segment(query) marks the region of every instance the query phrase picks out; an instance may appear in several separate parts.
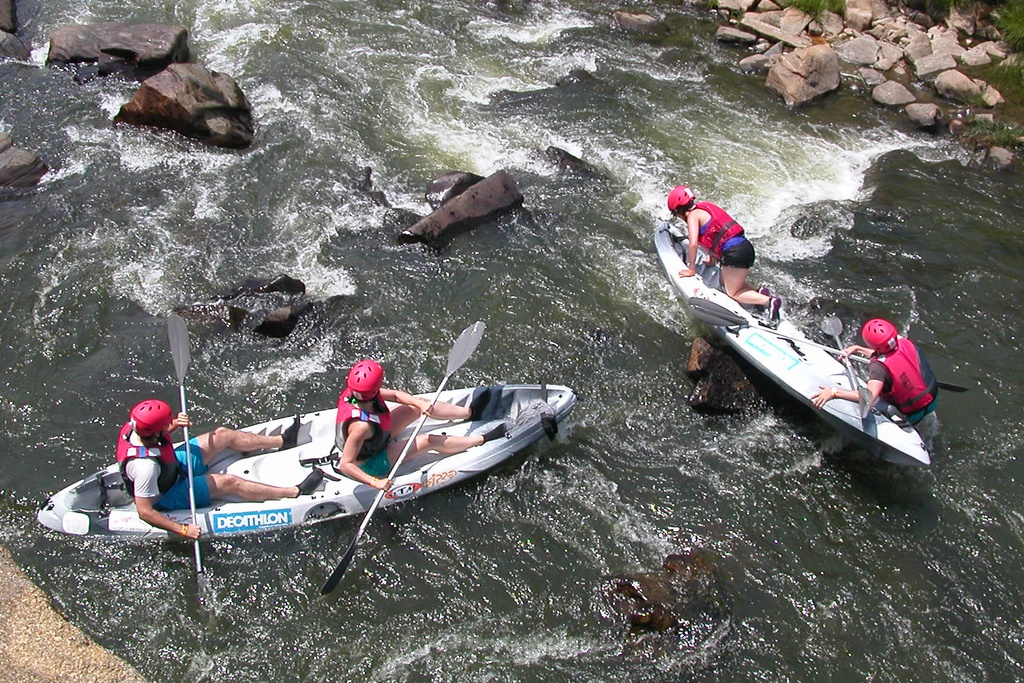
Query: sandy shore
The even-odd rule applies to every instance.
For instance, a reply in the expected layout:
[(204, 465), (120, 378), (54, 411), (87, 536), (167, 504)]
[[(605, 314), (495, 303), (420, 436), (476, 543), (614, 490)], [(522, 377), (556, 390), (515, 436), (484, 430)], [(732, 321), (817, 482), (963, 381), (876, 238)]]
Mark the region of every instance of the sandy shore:
[(0, 546), (0, 683), (145, 683), (145, 679), (125, 662), (99, 646), (57, 613), (46, 596), (25, 576), (6, 548)]

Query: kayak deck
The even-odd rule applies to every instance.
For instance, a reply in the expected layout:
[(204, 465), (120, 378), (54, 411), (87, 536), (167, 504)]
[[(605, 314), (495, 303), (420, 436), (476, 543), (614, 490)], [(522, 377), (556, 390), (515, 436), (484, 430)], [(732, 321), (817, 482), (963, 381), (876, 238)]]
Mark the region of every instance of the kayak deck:
[(682, 279), (677, 274), (685, 268), (688, 240), (667, 222), (661, 222), (654, 230), (655, 247), (668, 279), (690, 307), (690, 300), (710, 302), (745, 320), (745, 325), (711, 325), (716, 334), (749, 363), (798, 401), (811, 409), (846, 438), (871, 454), (897, 464), (921, 466), (930, 464), (930, 455), (919, 433), (911, 427), (893, 422), (883, 411), (885, 403), (879, 403), (862, 419), (858, 403), (845, 400), (831, 400), (818, 409), (811, 400), (822, 386), (858, 390), (852, 384), (846, 368), (833, 354), (811, 340), (789, 320), (784, 318), (774, 325), (754, 315), (720, 289), (718, 266), (705, 266), (703, 258), (698, 259), (697, 275)]
[[(197, 509), (196, 521), (206, 535), (234, 534), (290, 526), (363, 513), (368, 509), (379, 490), (339, 474), (332, 465), (337, 459), (335, 440), (336, 408), (301, 415), (297, 447), (288, 450), (245, 455), (228, 449), (210, 464), (210, 473), (225, 473), (278, 486), (295, 486), (317, 466), (328, 476), (312, 495), (256, 502), (215, 500), (211, 506)], [(438, 400), (467, 406), (480, 391), (492, 392), (479, 421), (426, 420), (420, 432), (460, 436), (483, 433), (504, 421), (508, 435), (450, 456), (431, 451), (404, 460), (394, 478), (394, 484), (381, 501), (381, 507), (431, 493), (477, 475), (497, 465), (544, 436), (552, 438), (577, 401), (573, 390), (560, 385), (498, 385), (443, 391)], [(75, 535), (169, 536), (166, 532), (141, 521), (127, 492), (116, 463), (53, 494), (36, 515), (42, 524), (52, 529)], [(292, 416), (244, 428), (249, 432), (277, 435), (294, 422)], [(189, 509), (164, 513), (177, 522), (192, 521)], [(412, 425), (394, 438), (405, 439), (414, 431)], [(429, 400), (434, 394), (421, 396)]]

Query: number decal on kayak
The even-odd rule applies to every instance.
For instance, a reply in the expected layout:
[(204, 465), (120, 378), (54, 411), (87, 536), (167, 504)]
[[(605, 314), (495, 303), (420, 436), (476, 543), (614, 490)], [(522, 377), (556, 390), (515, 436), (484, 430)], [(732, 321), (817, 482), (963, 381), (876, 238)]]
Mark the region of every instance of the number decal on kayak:
[(428, 488), (442, 485), (454, 478), (457, 474), (457, 470), (449, 470), (449, 471), (434, 473), (428, 477), (425, 484)]

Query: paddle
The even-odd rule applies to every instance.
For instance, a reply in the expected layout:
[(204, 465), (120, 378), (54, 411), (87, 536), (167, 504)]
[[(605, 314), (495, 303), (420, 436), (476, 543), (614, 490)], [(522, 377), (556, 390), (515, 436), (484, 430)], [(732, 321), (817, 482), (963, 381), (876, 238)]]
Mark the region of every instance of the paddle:
[[(449, 352), (446, 374), (431, 400), (430, 407), (436, 402), (452, 374), (463, 365), (479, 344), (484, 330), (484, 323), (479, 321), (463, 330)], [(321, 588), (321, 596), (330, 593), (338, 584), (353, 559), (359, 539), (368, 525), (371, 518), (386, 492), (385, 490), (379, 490), (343, 557)], [(427, 418), (426, 410), (417, 423), (402, 452), (392, 467), (387, 479), (393, 479), (399, 467), (409, 451), (415, 439)]]
[[(722, 327), (746, 327), (750, 325), (749, 321), (745, 318), (716, 303), (697, 297), (690, 297), (688, 302), (694, 317), (710, 325)], [(758, 330), (800, 343), (807, 346), (818, 348), (838, 355), (842, 350), (783, 333), (769, 327), (757, 327)], [(966, 392), (970, 388), (948, 382), (937, 381), (939, 388), (954, 392)], [(855, 355), (848, 357), (862, 364), (870, 363), (870, 359)]]
[[(875, 400), (875, 396), (866, 387), (859, 385), (848, 356), (842, 355), (841, 359), (846, 369), (852, 387), (857, 391), (860, 409), (860, 417), (863, 419), (867, 417)], [(830, 316), (822, 321), (821, 326), (822, 331), (831, 336), (835, 341), (837, 347), (842, 345), (840, 337), (843, 329), (842, 321), (838, 317)]]
[[(700, 322), (720, 328), (743, 328), (750, 327), (751, 323), (744, 317), (713, 301), (696, 297), (690, 297), (687, 301), (693, 314)], [(843, 350), (784, 333), (774, 329), (758, 327), (758, 330), (783, 339), (788, 339), (805, 345), (838, 354)], [(939, 381), (938, 384), (940, 389), (962, 393), (970, 389), (965, 386)], [(857, 355), (852, 355), (848, 357), (867, 365), (872, 359)]]
[[(189, 341), (187, 328), (181, 317), (172, 313), (168, 318), (168, 335), (179, 386), (181, 412), (187, 413), (184, 388), (184, 379), (190, 358), (189, 349)], [(185, 439), (190, 508), (193, 523), (196, 523), (196, 512), (192, 462), (190, 448), (188, 426), (184, 426), (183, 430)], [(195, 539), (194, 546), (197, 573), (202, 574), (203, 570), (199, 540)]]

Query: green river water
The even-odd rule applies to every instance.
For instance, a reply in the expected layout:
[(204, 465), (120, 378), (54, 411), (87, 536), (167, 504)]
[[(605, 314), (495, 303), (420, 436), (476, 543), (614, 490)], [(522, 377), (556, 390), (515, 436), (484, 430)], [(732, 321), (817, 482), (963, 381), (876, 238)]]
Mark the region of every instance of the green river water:
[[(713, 42), (717, 19), (704, 7), (669, 3), (629, 7), (668, 18), (671, 37), (648, 43), (610, 30), (612, 4), (546, 0), (508, 3), (308, 2), (24, 0), (17, 5), (22, 34), (36, 47), (31, 62), (0, 62), (0, 127), (54, 168), (37, 189), (0, 193), (0, 491), (0, 540), (69, 620), (155, 681), (928, 681), (1017, 681), (1024, 675), (1024, 532), (1020, 353), (1024, 204), (1018, 176), (982, 173), (950, 139), (913, 132), (849, 87), (818, 105), (794, 112), (735, 66), (742, 53)], [(485, 340), (451, 383), (548, 382), (573, 386), (581, 400), (560, 436), (470, 484), (378, 512), (343, 585), (325, 600), (317, 590), (351, 540), (358, 518), (203, 544), (207, 582), (200, 595), (188, 543), (106, 542), (51, 533), (35, 522), (34, 509), (50, 493), (108, 463), (127, 407), (144, 396), (177, 399), (164, 317), (175, 307), (211, 299), (246, 279), (283, 273), (304, 281), (317, 309), (284, 341), (238, 332), (194, 332), (187, 388), (196, 431), (333, 406), (346, 368), (361, 356), (380, 358), (394, 386), (421, 393), (437, 387), (454, 336), (474, 319), (487, 322)], [(682, 181), (734, 213), (758, 248), (753, 278), (781, 293), (796, 318), (816, 296), (842, 302), (861, 315), (887, 315), (923, 347), (939, 377), (971, 389), (943, 395), (933, 466), (912, 470), (876, 463), (843, 444), (807, 411), (783, 399), (758, 415), (706, 417), (687, 408), (689, 343), (704, 333), (673, 295), (654, 254), (651, 235), (669, 189)], [(211, 150), (167, 134), (112, 126), (111, 119), (136, 86), (108, 79), (78, 85), (68, 72), (44, 67), (48, 33), (61, 25), (103, 21), (185, 25), (196, 60), (234, 77), (252, 103), (258, 127), (255, 145), (241, 152)], [(606, 576), (656, 572), (668, 553), (697, 550), (720, 574), (729, 609), (711, 625), (696, 619), (643, 657), (627, 642), (625, 625), (601, 597)], [(517, 179), (529, 214), (486, 223), (437, 249), (395, 244), (396, 216), (354, 189), (365, 167), (395, 208), (426, 214), (426, 183), (452, 168), (485, 175), (504, 168)], [(601, 171), (601, 180), (562, 176), (543, 151), (563, 147)], [(596, 78), (561, 88), (554, 83), (580, 68)]]

